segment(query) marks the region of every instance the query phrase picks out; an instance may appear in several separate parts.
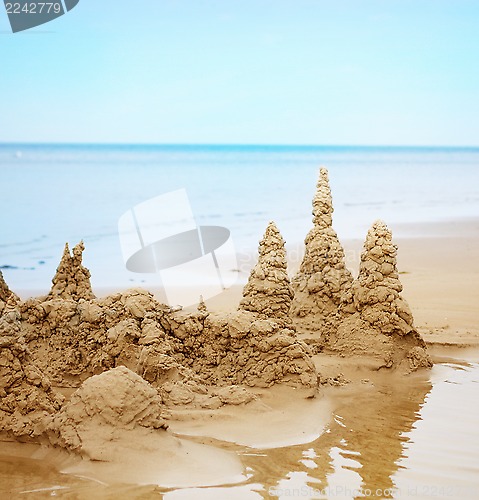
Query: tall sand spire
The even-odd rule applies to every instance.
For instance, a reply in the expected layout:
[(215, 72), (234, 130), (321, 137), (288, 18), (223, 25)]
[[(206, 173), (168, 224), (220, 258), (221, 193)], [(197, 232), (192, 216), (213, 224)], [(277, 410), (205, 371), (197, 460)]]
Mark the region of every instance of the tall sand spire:
[(287, 270), (285, 243), (277, 227), (274, 222), (270, 222), (259, 245), (259, 254), (258, 261), (252, 270), (248, 281), (243, 290), (243, 297), (239, 305), (239, 309), (257, 313), (266, 317), (279, 318), (287, 318), (293, 294)]
[(312, 206), (313, 226), (305, 240), (305, 253), (299, 271), (292, 281), (294, 293), (290, 314), (299, 331), (314, 333), (319, 335), (324, 340), (332, 329), (337, 325), (339, 307), (343, 296), (351, 286), (352, 277), (345, 264), (345, 255), (336, 233), (332, 227), (332, 220), (333, 206), (327, 168), (321, 167)]
[(332, 226), (332, 215), (334, 210), (332, 200), (331, 189), (330, 189), (328, 172), (325, 167), (321, 167), (319, 173), (316, 189), (312, 204), (313, 209), (312, 212), (314, 225), (319, 228), (327, 228)]

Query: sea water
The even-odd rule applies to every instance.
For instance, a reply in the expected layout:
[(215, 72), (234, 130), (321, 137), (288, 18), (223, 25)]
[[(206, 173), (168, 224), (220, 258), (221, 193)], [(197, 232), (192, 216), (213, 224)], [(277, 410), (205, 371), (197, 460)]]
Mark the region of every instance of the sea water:
[(185, 189), (197, 225), (223, 226), (229, 229), (237, 253), (246, 253), (255, 250), (269, 220), (276, 222), (288, 245), (300, 245), (311, 225), (311, 204), (320, 165), (328, 167), (335, 209), (334, 226), (340, 239), (363, 238), (370, 224), (378, 218), (384, 219), (393, 230), (403, 223), (440, 221), (479, 216), (479, 148), (368, 147), (179, 145), (164, 146), (116, 145), (50, 145), (4, 144), (0, 146), (0, 266), (7, 282), (13, 289), (47, 291), (66, 242), (73, 245), (83, 239), (86, 246), (84, 262), (91, 269), (93, 286), (127, 287), (141, 280), (136, 274), (126, 270), (120, 246), (118, 223), (120, 216), (138, 204), (171, 191)]

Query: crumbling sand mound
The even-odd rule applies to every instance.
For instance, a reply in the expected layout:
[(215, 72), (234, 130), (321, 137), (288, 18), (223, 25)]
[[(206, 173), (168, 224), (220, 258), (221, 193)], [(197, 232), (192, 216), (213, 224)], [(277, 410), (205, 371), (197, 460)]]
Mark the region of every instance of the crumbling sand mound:
[(396, 368), (406, 372), (411, 372), (421, 368), (428, 368), (433, 365), (427, 351), (426, 345), (418, 333), (414, 330), (402, 337), (396, 333), (386, 334), (377, 329), (371, 327), (370, 323), (361, 319), (361, 317), (355, 314), (343, 319), (336, 333), (332, 335), (325, 349), (327, 352), (332, 351), (338, 353), (342, 356), (354, 356), (359, 355), (365, 358), (372, 358), (377, 361), (369, 366), (376, 369), (385, 368)]
[(299, 332), (308, 332), (320, 337), (321, 341), (327, 340), (328, 335), (337, 328), (340, 319), (339, 309), (343, 296), (350, 288), (352, 281), (352, 277), (345, 265), (345, 255), (336, 233), (332, 227), (332, 219), (333, 207), (327, 169), (321, 168), (316, 191), (313, 201), (313, 227), (308, 234), (305, 240), (305, 253), (299, 271), (292, 281), (294, 293), (290, 314)]
[(140, 428), (157, 429), (165, 428), (166, 424), (161, 415), (161, 399), (157, 391), (143, 379), (125, 367), (119, 367), (96, 376), (91, 377), (72, 395), (70, 399), (52, 419), (47, 430), (49, 441), (53, 444), (79, 453), (93, 459), (102, 460), (108, 458), (108, 448), (113, 440), (118, 439), (122, 431)]
[[(202, 301), (195, 313), (184, 313), (157, 302), (151, 294), (143, 290), (135, 289), (96, 300), (90, 293), (89, 273), (81, 264), (82, 244), (76, 246), (72, 259), (67, 247), (57, 272), (51, 292), (46, 298), (30, 299), (20, 304), (22, 332), (39, 367), (58, 385), (76, 387), (88, 377), (119, 366), (125, 366), (158, 388), (167, 404), (184, 404), (193, 403), (206, 407), (223, 403), (209, 387), (242, 384), (265, 387), (277, 383), (285, 383), (317, 387), (317, 376), (306, 345), (299, 341), (287, 318), (291, 290), (287, 279), (283, 240), (273, 224), (268, 228), (265, 240), (269, 245), (262, 261), (266, 274), (263, 285), (263, 302), (268, 301), (272, 306), (256, 312), (239, 311), (228, 315), (210, 314)], [(270, 297), (267, 292), (267, 279), (277, 277), (281, 282)]]
[(21, 331), (20, 314), (15, 308), (4, 312), (0, 317), (0, 432), (5, 433), (9, 436), (37, 438), (43, 431), (46, 417), (60, 408), (62, 397), (53, 391), (49, 380), (35, 364), (31, 357)]
[(259, 245), (259, 254), (258, 261), (252, 270), (248, 281), (243, 291), (243, 297), (239, 305), (239, 309), (256, 313), (262, 317), (271, 318), (280, 318), (289, 320), (289, 313), (293, 293), (287, 271), (286, 253), (284, 241), (274, 222), (270, 222)]
[(407, 303), (400, 295), (402, 287), (396, 265), (397, 246), (393, 244), (391, 232), (383, 222), (377, 220), (368, 232), (361, 257), (359, 276), (353, 283), (349, 293), (342, 305), (343, 318), (336, 331), (329, 337), (328, 348), (346, 355), (351, 354), (363, 354), (373, 356), (381, 360), (381, 366), (389, 367), (402, 365), (411, 370), (432, 365), (426, 350), (426, 345), (414, 327), (412, 314)]
[(175, 338), (181, 341), (182, 348), (178, 359), (198, 374), (210, 385), (243, 384), (250, 386), (267, 387), (277, 383), (286, 383), (311, 387), (317, 387), (317, 376), (307, 346), (297, 338), (294, 330), (285, 327), (273, 319), (264, 319), (253, 313), (244, 310), (227, 314), (201, 313), (190, 315), (178, 313), (172, 316), (166, 315), (161, 319), (163, 327)]
[[(161, 311), (163, 307), (155, 301), (151, 294), (141, 290), (131, 290), (123, 293), (114, 294), (102, 299), (78, 300), (57, 298), (48, 300), (30, 299), (21, 304), (22, 327), (30, 348), (38, 363), (57, 385), (77, 387), (85, 378), (123, 364), (135, 372), (143, 345), (140, 341), (143, 321), (148, 312)], [(144, 339), (148, 343), (150, 333), (145, 328)]]

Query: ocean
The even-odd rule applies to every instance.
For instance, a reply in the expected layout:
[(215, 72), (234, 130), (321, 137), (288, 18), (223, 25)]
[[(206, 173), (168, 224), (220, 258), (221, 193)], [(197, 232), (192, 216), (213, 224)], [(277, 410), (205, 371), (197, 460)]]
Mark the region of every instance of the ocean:
[[(84, 264), (91, 270), (93, 287), (129, 287), (142, 283), (151, 283), (153, 277), (128, 271), (123, 259), (117, 223), (122, 215), (141, 203), (177, 190), (185, 192), (197, 226), (219, 226), (229, 229), (236, 253), (247, 253), (255, 250), (268, 222), (275, 220), (289, 247), (300, 246), (311, 225), (311, 204), (320, 165), (328, 167), (335, 209), (333, 223), (340, 239), (363, 238), (372, 222), (379, 218), (384, 220), (396, 235), (407, 236), (404, 224), (415, 222), (436, 222), (479, 216), (479, 148), (278, 146), (174, 145), (149, 146), (135, 145), (56, 145), (0, 144), (1, 196), (0, 268), (12, 290), (47, 291), (67, 241), (72, 246), (81, 240), (85, 242)], [(169, 216), (167, 206), (158, 216), (164, 222)]]

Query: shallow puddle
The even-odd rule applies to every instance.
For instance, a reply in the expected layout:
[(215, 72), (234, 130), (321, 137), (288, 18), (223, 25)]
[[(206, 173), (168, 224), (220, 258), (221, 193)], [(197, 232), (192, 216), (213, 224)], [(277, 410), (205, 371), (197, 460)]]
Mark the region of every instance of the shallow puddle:
[(130, 498), (200, 499), (309, 498), (427, 498), (470, 499), (479, 498), (479, 433), (478, 418), (479, 370), (478, 357), (468, 355), (466, 360), (450, 360), (435, 365), (428, 378), (410, 377), (363, 384), (358, 388), (348, 387), (327, 389), (327, 395), (335, 408), (333, 416), (324, 433), (316, 440), (307, 444), (262, 450), (228, 444), (227, 448), (236, 452), (244, 466), (246, 481), (236, 485), (201, 488), (165, 489), (155, 486), (108, 485), (62, 473), (48, 461), (14, 457), (7, 450), (21, 447), (28, 456), (28, 445), (0, 444), (0, 465), (0, 498), (49, 498), (53, 497), (77, 499)]

